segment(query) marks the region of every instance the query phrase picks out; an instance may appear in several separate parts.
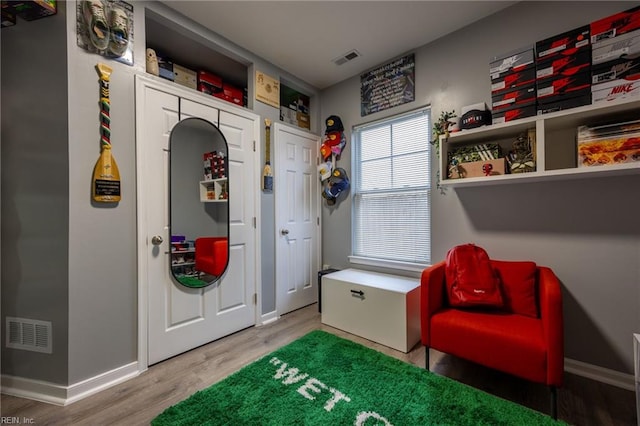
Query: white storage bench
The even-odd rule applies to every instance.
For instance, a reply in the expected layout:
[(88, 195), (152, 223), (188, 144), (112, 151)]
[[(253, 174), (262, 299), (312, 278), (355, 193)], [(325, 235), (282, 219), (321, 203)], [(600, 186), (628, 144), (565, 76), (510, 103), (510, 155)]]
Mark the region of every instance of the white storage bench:
[(347, 269), (324, 275), (322, 287), (322, 310), (321, 319), (322, 323), (351, 333), (404, 352), (409, 352), (420, 340), (420, 282), (418, 278), (411, 278), (354, 269)]

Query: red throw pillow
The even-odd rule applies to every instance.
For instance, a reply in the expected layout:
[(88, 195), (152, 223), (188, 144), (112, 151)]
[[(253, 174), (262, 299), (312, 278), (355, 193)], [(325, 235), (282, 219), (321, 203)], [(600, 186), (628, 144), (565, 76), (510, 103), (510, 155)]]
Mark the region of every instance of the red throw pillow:
[(445, 268), (446, 282), (449, 304), (454, 307), (503, 307), (503, 300), (500, 288), (500, 282), (491, 265), (489, 257), (484, 249), (473, 244), (464, 244), (452, 248), (447, 254)]
[(536, 282), (537, 266), (535, 262), (523, 261), (518, 262), (512, 261), (502, 261), (492, 260), (491, 262), (499, 276), (502, 284), (502, 288), (505, 300), (505, 308), (513, 313), (536, 318), (539, 317), (536, 298)]

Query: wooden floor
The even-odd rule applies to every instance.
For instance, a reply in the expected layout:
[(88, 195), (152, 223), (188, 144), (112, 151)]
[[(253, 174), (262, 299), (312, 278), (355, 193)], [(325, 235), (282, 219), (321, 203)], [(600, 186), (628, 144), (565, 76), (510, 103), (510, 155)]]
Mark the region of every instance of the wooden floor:
[[(64, 407), (3, 395), (1, 399), (1, 415), (31, 419), (34, 425), (146, 425), (164, 409), (213, 384), (245, 365), (315, 329), (321, 329), (349, 339), (420, 367), (424, 367), (424, 348), (418, 344), (408, 355), (321, 324), (316, 304), (283, 316), (280, 320), (265, 326), (250, 328), (155, 365), (136, 378)], [(570, 374), (566, 374), (565, 386), (558, 391), (559, 418), (572, 425), (623, 426), (636, 425), (635, 393)], [(545, 386), (532, 383), (461, 360), (432, 350), (430, 358), (432, 371), (533, 409), (548, 413), (549, 391)]]

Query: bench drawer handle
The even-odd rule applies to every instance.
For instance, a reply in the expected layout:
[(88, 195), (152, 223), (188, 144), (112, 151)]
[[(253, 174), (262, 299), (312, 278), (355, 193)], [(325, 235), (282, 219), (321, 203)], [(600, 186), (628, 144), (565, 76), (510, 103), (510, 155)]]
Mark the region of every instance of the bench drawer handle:
[(364, 296), (364, 292), (359, 290), (350, 290), (353, 296), (363, 297)]

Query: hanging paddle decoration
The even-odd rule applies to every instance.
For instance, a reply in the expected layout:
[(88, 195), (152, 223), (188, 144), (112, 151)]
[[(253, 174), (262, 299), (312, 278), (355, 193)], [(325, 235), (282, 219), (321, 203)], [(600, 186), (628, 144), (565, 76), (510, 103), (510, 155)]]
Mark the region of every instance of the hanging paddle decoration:
[(271, 119), (265, 119), (265, 134), (266, 144), (265, 161), (265, 165), (263, 169), (263, 189), (265, 192), (269, 192), (273, 191), (273, 176), (270, 163), (270, 141)]
[(121, 187), (119, 171), (115, 159), (112, 155), (111, 148), (109, 81), (112, 70), (109, 66), (99, 63), (96, 66), (100, 79), (100, 114), (101, 154), (94, 168), (92, 184), (92, 192), (93, 200), (97, 202), (119, 202), (121, 199)]

